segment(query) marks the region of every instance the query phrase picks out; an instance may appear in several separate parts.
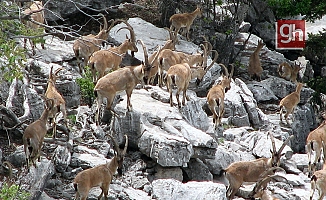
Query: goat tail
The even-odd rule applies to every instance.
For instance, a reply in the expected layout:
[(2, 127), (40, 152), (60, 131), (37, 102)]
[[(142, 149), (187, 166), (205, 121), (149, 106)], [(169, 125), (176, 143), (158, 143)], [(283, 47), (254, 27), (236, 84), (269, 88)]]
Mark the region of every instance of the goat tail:
[(171, 78), (172, 84), (176, 85), (176, 75), (172, 75), (170, 76)]
[(219, 176), (221, 176), (226, 173), (226, 169), (222, 168), (219, 174)]
[(26, 140), (27, 144), (27, 146), (31, 146), (31, 138), (27, 138)]
[(73, 184), (74, 186), (75, 192), (79, 191), (78, 190), (78, 184), (74, 182)]
[(317, 180), (317, 178), (314, 174), (311, 178), (311, 182), (316, 182)]

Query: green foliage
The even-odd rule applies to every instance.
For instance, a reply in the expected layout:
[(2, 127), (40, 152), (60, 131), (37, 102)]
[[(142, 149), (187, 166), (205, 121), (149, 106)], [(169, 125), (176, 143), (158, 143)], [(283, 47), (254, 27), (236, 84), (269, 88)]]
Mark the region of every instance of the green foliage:
[(320, 19), (322, 16), (326, 14), (326, 1), (322, 0), (295, 0), (297, 1), (289, 0), (268, 0), (269, 7), (270, 6), (271, 6), (275, 13), (277, 17), (282, 18), (282, 17), (299, 15), (297, 14), (305, 15), (306, 20), (311, 21), (315, 21), (316, 19)]
[(311, 99), (312, 104), (318, 105), (320, 106), (320, 110), (324, 110), (325, 108), (324, 102), (322, 100), (320, 95), (322, 94), (320, 93), (326, 94), (326, 86), (325, 88), (326, 82), (326, 77), (316, 77), (308, 81), (307, 85), (311, 88), (315, 90), (315, 94), (314, 92)]
[(326, 61), (326, 30), (322, 30), (324, 31), (319, 31), (319, 33), (315, 34), (308, 34), (308, 39), (306, 42), (306, 47), (305, 47), (303, 52), (307, 59), (309, 59), (312, 63), (325, 65)]
[(92, 75), (91, 71), (89, 67), (85, 67), (85, 73), (84, 73), (82, 78), (77, 78), (76, 81), (79, 86), (81, 90), (82, 99), (84, 100), (86, 104), (91, 105), (93, 101), (95, 98), (94, 92), (93, 91), (95, 86), (92, 80)]
[(72, 124), (76, 124), (77, 120), (76, 115), (68, 115), (67, 117), (70, 121)]
[[(33, 44), (41, 43), (45, 42), (43, 38), (37, 36), (41, 36), (43, 33), (43, 29), (33, 30), (27, 27), (18, 20), (16, 18), (11, 20), (1, 20), (0, 25), (0, 72), (1, 76), (0, 78), (8, 81), (12, 81), (15, 78), (23, 79), (23, 74), (22, 69), (24, 68), (24, 64), (23, 64), (26, 59), (25, 55), (26, 51), (16, 40), (16, 38), (27, 36), (32, 37)], [(0, 16), (20, 16), (21, 9), (15, 3), (11, 3), (0, 2)]]
[(1, 190), (0, 191), (0, 199), (5, 200), (26, 200), (31, 195), (28, 192), (21, 190), (20, 186), (14, 184), (9, 187), (6, 182), (4, 184)]

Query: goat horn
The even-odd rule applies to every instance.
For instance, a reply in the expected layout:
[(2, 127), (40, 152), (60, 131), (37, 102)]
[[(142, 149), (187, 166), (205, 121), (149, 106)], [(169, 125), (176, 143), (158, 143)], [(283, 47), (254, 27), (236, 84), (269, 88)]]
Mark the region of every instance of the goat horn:
[(123, 150), (121, 155), (124, 156), (126, 153), (128, 145), (128, 137), (129, 136), (125, 135), (125, 141), (126, 139), (125, 144), (125, 146)]
[(166, 29), (169, 33), (169, 39), (173, 41), (171, 42), (174, 42), (175, 44), (176, 39), (175, 35), (176, 35), (173, 30), (172, 32), (171, 29), (167, 27), (164, 27), (164, 29)]
[(117, 22), (121, 22), (125, 24), (125, 25), (131, 29), (129, 29), (130, 31), (130, 35), (131, 39), (135, 44), (136, 40), (136, 39), (133, 27), (125, 20), (120, 20), (122, 19), (118, 20), (117, 21)]
[(200, 45), (203, 49), (203, 58), (202, 67), (205, 69), (207, 66), (207, 56), (208, 58), (207, 53), (207, 49), (205, 45), (201, 44)]
[(229, 77), (227, 76), (229, 76), (228, 70), (224, 64), (220, 63), (218, 64), (221, 66), (222, 66), (225, 72), (225, 76)]
[(108, 29), (108, 25), (106, 17), (101, 13), (98, 15), (101, 15), (103, 19), (104, 23), (104, 25), (103, 30), (107, 30)]
[(230, 64), (231, 66), (231, 71), (229, 77), (230, 78), (232, 78), (234, 71), (234, 64)]
[(263, 178), (267, 176), (273, 172), (274, 173), (276, 171), (284, 171), (285, 173), (285, 170), (283, 168), (279, 167), (273, 167), (269, 168), (265, 171), (258, 177)]
[(266, 177), (265, 178), (257, 182), (255, 186), (254, 187), (254, 188), (251, 193), (252, 196), (258, 192), (261, 188), (263, 186), (267, 185), (267, 183), (268, 183), (272, 180), (276, 180), (277, 178), (281, 178), (286, 180), (286, 181), (288, 180), (284, 177), (279, 175), (274, 175)]
[(206, 72), (213, 66), (217, 59), (219, 55), (217, 51), (218, 50), (211, 50), (211, 52), (215, 52), (215, 56), (212, 62), (205, 70)]
[(54, 73), (55, 76), (56, 74), (56, 77), (58, 73), (62, 70), (63, 70), (62, 66), (61, 68), (58, 68)]
[(114, 150), (115, 150), (117, 155), (120, 155), (120, 151), (119, 146), (117, 142), (113, 137), (113, 136), (110, 135), (112, 134), (108, 134), (108, 135), (111, 139), (114, 145)]
[(138, 42), (142, 45), (144, 54), (145, 66), (148, 66), (149, 65), (148, 56), (147, 50), (145, 45), (144, 45), (143, 41), (139, 39), (139, 40), (136, 41)]
[(163, 49), (164, 48), (159, 47), (159, 49), (156, 54), (151, 63), (149, 64), (152, 65), (153, 64)]
[(273, 134), (270, 132), (267, 133), (269, 134), (272, 144), (272, 153), (273, 155), (272, 156), (276, 154), (276, 148)]
[(286, 141), (284, 141), (282, 145), (278, 151), (277, 153), (280, 157), (280, 155), (287, 144), (294, 136), (295, 135), (290, 135), (292, 136), (288, 137)]

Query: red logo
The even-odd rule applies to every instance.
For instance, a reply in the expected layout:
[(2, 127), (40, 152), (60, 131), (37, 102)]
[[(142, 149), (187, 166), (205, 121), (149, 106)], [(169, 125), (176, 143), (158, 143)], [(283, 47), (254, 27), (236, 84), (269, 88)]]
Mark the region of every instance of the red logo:
[(276, 25), (276, 49), (283, 49), (302, 50), (305, 46), (306, 35), (305, 30), (305, 20), (277, 20)]

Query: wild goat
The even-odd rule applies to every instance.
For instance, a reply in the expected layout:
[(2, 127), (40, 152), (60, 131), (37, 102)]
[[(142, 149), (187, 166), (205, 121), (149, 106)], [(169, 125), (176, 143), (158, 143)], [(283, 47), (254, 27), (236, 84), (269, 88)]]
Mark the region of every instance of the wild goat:
[(249, 197), (254, 198), (258, 198), (264, 200), (280, 200), (277, 198), (273, 197), (271, 191), (267, 190), (266, 189), (268, 183), (272, 180), (277, 180), (277, 178), (285, 179), (287, 182), (287, 179), (281, 176), (277, 175), (270, 175), (272, 176), (268, 176), (260, 180), (255, 184), (254, 188), (249, 196)]
[[(116, 21), (112, 21), (110, 28), (104, 15), (102, 14), (101, 14), (103, 18), (104, 22), (104, 25), (103, 30), (100, 26), (100, 32), (96, 35), (91, 34), (84, 36), (83, 36), (76, 40), (73, 45), (73, 50), (76, 57), (79, 68), (80, 73), (84, 73), (84, 68), (87, 64), (90, 56), (96, 51), (100, 50), (101, 46), (107, 39), (109, 35), (109, 32), (112, 28), (115, 22)], [(80, 60), (84, 59), (83, 60), (84, 65), (82, 67)]]
[[(128, 29), (130, 32), (131, 37), (129, 39), (127, 35), (126, 34), (126, 39), (120, 46), (116, 47), (112, 47), (108, 49), (104, 50), (100, 50), (93, 53), (90, 58), (88, 64), (91, 69), (93, 76), (93, 82), (96, 83), (99, 78), (103, 77), (106, 71), (115, 70), (117, 70), (122, 60), (123, 54), (125, 54), (129, 49), (133, 52), (137, 52), (138, 48), (136, 47), (135, 34), (133, 30), (129, 27), (123, 27), (118, 30), (118, 31), (122, 29)], [(98, 72), (99, 73), (98, 78), (96, 78), (96, 72)]]
[(149, 62), (152, 67), (151, 68), (145, 76), (145, 77), (147, 80), (147, 84), (153, 84), (154, 82), (155, 77), (157, 74), (159, 70), (159, 65), (158, 56), (162, 50), (166, 49), (175, 50), (175, 46), (176, 42), (175, 35), (170, 29), (166, 28), (169, 31), (170, 39), (166, 41), (166, 42), (163, 47), (159, 50), (154, 52), (149, 58)]
[(178, 52), (167, 49), (162, 50), (158, 56), (159, 66), (158, 77), (159, 75), (159, 86), (162, 87), (163, 85), (163, 70), (167, 71), (170, 67), (170, 66), (183, 63), (188, 63), (190, 67), (196, 64), (202, 65), (203, 61), (207, 59), (207, 53), (205, 48), (204, 45), (200, 45), (204, 48), (204, 53), (198, 53), (191, 55), (182, 52)]
[(191, 79), (191, 70), (189, 64), (185, 63), (181, 63), (183, 64), (178, 64), (171, 66), (167, 72), (166, 81), (167, 88), (170, 94), (170, 106), (173, 107), (172, 91), (173, 83), (175, 86), (176, 84), (178, 89), (176, 93), (176, 97), (178, 104), (179, 109), (181, 106), (180, 102), (179, 97), (180, 92), (183, 91), (183, 96), (182, 103), (183, 107), (185, 105), (186, 93), (189, 83)]
[[(326, 114), (324, 111), (322, 114), (324, 120), (320, 125), (319, 127), (312, 131), (311, 131), (307, 137), (306, 144), (306, 149), (308, 156), (309, 163), (308, 166), (308, 176), (311, 177), (311, 176), (314, 172), (316, 168), (317, 162), (320, 162), (322, 148), (323, 150), (324, 157), (323, 159), (325, 162), (326, 158), (326, 153), (325, 151), (326, 149), (324, 145), (326, 144)], [(313, 165), (311, 162), (312, 152), (312, 151), (315, 151), (315, 157)]]
[(278, 72), (281, 77), (287, 80), (289, 80), (295, 83), (297, 83), (297, 77), (298, 73), (302, 68), (299, 66), (301, 65), (300, 63), (298, 64), (295, 62), (293, 66), (289, 64), (286, 62), (282, 62), (278, 67)]
[(40, 163), (40, 156), (44, 138), (47, 132), (47, 121), (53, 108), (54, 104), (54, 100), (52, 99), (46, 99), (45, 102), (45, 107), (43, 112), (41, 116), (38, 120), (35, 121), (26, 128), (23, 135), (24, 151), (26, 156), (27, 166), (28, 168), (30, 165), (30, 161), (36, 168), (36, 164), (35, 162), (37, 158)]
[(103, 101), (103, 97), (107, 99), (107, 103), (106, 106), (107, 110), (111, 110), (111, 106), (115, 96), (118, 91), (125, 90), (127, 95), (127, 108), (130, 112), (132, 108), (131, 102), (130, 104), (130, 99), (132, 92), (136, 85), (140, 82), (144, 85), (143, 79), (146, 71), (150, 68), (148, 61), (148, 54), (145, 46), (141, 40), (139, 40), (144, 50), (144, 62), (137, 66), (130, 66), (119, 69), (110, 73), (99, 79), (94, 89), (94, 93), (96, 97), (97, 101), (97, 106), (96, 123), (99, 124), (99, 117), (100, 107)]
[(258, 44), (255, 50), (250, 57), (249, 62), (248, 71), (248, 75), (249, 73), (250, 78), (255, 79), (259, 81), (261, 80), (261, 76), (263, 71), (263, 69), (261, 65), (259, 54), (260, 50), (263, 48), (264, 44), (262, 40), (260, 40), (259, 39)]
[[(234, 69), (233, 64), (232, 67), (230, 75), (228, 71), (224, 64), (220, 64), (218, 65), (222, 66), (225, 72), (225, 75), (222, 75), (222, 79), (221, 82), (212, 87), (209, 91), (207, 95), (207, 100), (208, 106), (211, 111), (213, 114), (213, 122), (215, 125), (215, 129), (221, 122), (221, 120), (224, 114), (224, 102), (225, 94), (231, 87), (231, 79), (233, 75)], [(217, 112), (217, 108), (218, 106), (218, 110)]]
[[(170, 30), (175, 32), (176, 35), (178, 34), (180, 29), (183, 28), (185, 28), (185, 36), (186, 36), (188, 41), (190, 40), (189, 37), (189, 33), (190, 27), (193, 23), (194, 19), (198, 16), (201, 17), (202, 11), (203, 10), (199, 7), (201, 6), (197, 6), (196, 10), (191, 13), (181, 13), (172, 15), (169, 20), (171, 24), (170, 26)], [(178, 39), (176, 36), (176, 41), (179, 43)]]
[(273, 135), (269, 133), (270, 138), (272, 143), (271, 158), (260, 158), (255, 160), (249, 161), (241, 161), (230, 164), (227, 168), (221, 171), (226, 173), (226, 177), (229, 182), (226, 195), (228, 199), (233, 199), (236, 193), (240, 187), (244, 182), (257, 182), (261, 178), (265, 178), (261, 176), (262, 174), (269, 175), (265, 172), (270, 172), (271, 168), (280, 166), (280, 159), (282, 155), (282, 151), (293, 136), (291, 136), (285, 141), (277, 152)]
[(51, 110), (50, 111), (49, 115), (50, 123), (52, 122), (53, 126), (53, 136), (55, 139), (56, 135), (56, 117), (57, 113), (61, 112), (64, 118), (64, 122), (67, 128), (67, 121), (66, 114), (65, 101), (62, 96), (58, 91), (55, 86), (58, 75), (58, 73), (64, 68), (58, 68), (53, 74), (53, 66), (51, 66), (51, 69), (49, 75), (47, 88), (45, 93), (45, 97), (51, 99), (53, 99), (54, 103)]
[(313, 197), (316, 187), (319, 193), (319, 200), (323, 200), (324, 197), (326, 193), (326, 163), (324, 163), (323, 166), (322, 170), (317, 170), (319, 171), (314, 172), (311, 178), (311, 187), (310, 200), (314, 199), (313, 198)]
[[(34, 21), (39, 23), (44, 24), (45, 19), (44, 18), (43, 4), (42, 1), (33, 1), (35, 2), (31, 3), (29, 7), (22, 12), (26, 15), (30, 15), (30, 17), (31, 21), (27, 20), (23, 20), (23, 23), (27, 25), (27, 27), (31, 28), (32, 29), (38, 29), (42, 27), (38, 24), (33, 22)], [(29, 40), (32, 50), (32, 54), (35, 55), (35, 45), (31, 38)], [(26, 50), (26, 46), (27, 40), (28, 39), (24, 38), (24, 47)], [(42, 49), (45, 49), (44, 43), (42, 41), (41, 43)]]
[(284, 116), (285, 119), (288, 125), (289, 125), (288, 117), (291, 112), (293, 116), (293, 114), (294, 110), (299, 102), (300, 102), (300, 94), (303, 84), (301, 83), (297, 83), (296, 90), (296, 91), (286, 96), (281, 100), (279, 105), (280, 107), (280, 119), (282, 122), (282, 118), (283, 110), (287, 111), (286, 112)]
[(99, 186), (102, 191), (98, 198), (100, 200), (104, 193), (104, 199), (108, 199), (107, 197), (110, 184), (117, 170), (119, 175), (122, 175), (123, 161), (125, 155), (127, 150), (128, 144), (128, 138), (125, 134), (125, 145), (123, 151), (120, 150), (118, 144), (114, 138), (109, 134), (109, 136), (113, 142), (115, 150), (115, 155), (111, 161), (105, 164), (100, 165), (93, 168), (87, 169), (78, 173), (74, 179), (73, 183), (76, 193), (75, 199), (87, 200), (86, 199), (91, 188)]

